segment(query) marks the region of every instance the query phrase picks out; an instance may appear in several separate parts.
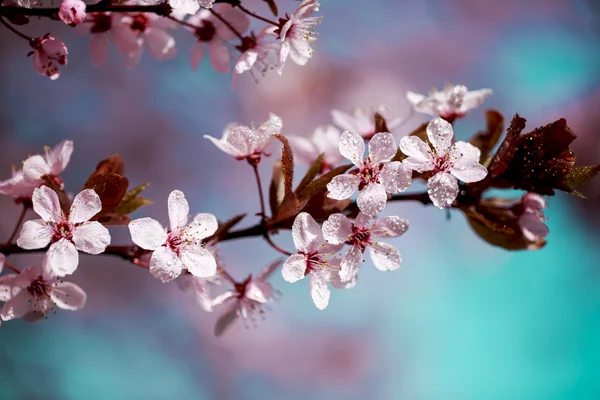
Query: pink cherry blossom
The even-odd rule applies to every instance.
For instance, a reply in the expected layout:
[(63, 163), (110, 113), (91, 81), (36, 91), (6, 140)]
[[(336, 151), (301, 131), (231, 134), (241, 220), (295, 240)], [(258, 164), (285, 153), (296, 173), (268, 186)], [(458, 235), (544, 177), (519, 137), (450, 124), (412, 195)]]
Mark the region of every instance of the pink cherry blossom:
[(221, 336), (229, 326), (239, 318), (242, 318), (246, 327), (249, 321), (255, 325), (257, 316), (263, 319), (265, 312), (269, 310), (265, 304), (273, 300), (275, 292), (271, 284), (266, 281), (276, 268), (281, 264), (281, 260), (278, 259), (261, 270), (256, 277), (249, 276), (242, 282), (235, 285), (235, 289), (227, 291), (215, 298), (212, 303), (213, 307), (223, 304), (229, 304), (225, 312), (220, 316), (216, 323), (215, 330), (215, 336)]
[(246, 36), (240, 45), (235, 48), (241, 52), (241, 54), (234, 66), (235, 71), (234, 78), (238, 75), (242, 74), (247, 71), (251, 71), (252, 75), (256, 78), (257, 74), (263, 76), (270, 69), (274, 68), (276, 62), (275, 55), (281, 46), (280, 42), (276, 42), (269, 39), (274, 37), (274, 27), (268, 26), (262, 29), (256, 37), (253, 32)]
[(546, 202), (542, 197), (534, 193), (526, 193), (518, 206), (512, 209), (516, 209), (519, 216), (518, 222), (524, 235), (529, 241), (536, 242), (544, 239), (549, 233), (549, 229), (544, 223), (546, 220), (543, 213), (544, 208), (546, 208)]
[(109, 55), (110, 47), (110, 43), (113, 42), (117, 50), (129, 59), (129, 55), (136, 54), (140, 48), (140, 44), (137, 36), (130, 26), (130, 17), (121, 13), (98, 12), (87, 14), (89, 24), (82, 24), (78, 26), (79, 30), (83, 33), (90, 33), (92, 36), (90, 43), (90, 54), (93, 65), (97, 67), (102, 66), (106, 61)]
[(401, 256), (397, 249), (391, 245), (377, 240), (383, 237), (398, 237), (408, 230), (408, 222), (396, 216), (390, 216), (373, 220), (365, 214), (359, 213), (353, 224), (345, 215), (336, 213), (329, 216), (328, 220), (323, 223), (322, 229), (325, 240), (331, 244), (349, 244), (351, 247), (343, 257), (341, 263), (340, 277), (343, 282), (355, 280), (366, 249), (368, 248), (373, 263), (380, 271), (390, 271), (400, 268), (401, 262)]
[(43, 248), (50, 244), (47, 254), (47, 265), (53, 275), (64, 277), (74, 272), (77, 268), (79, 259), (78, 250), (90, 254), (99, 254), (105, 251), (111, 239), (108, 230), (98, 222), (88, 220), (101, 211), (102, 205), (99, 197), (93, 189), (86, 189), (75, 196), (68, 215), (63, 214), (58, 196), (55, 191), (46, 186), (35, 189), (32, 197), (33, 209), (42, 219), (31, 220), (24, 223), (17, 241), (18, 246), (25, 249), (36, 249)]
[(307, 212), (301, 212), (294, 221), (292, 229), (293, 240), (298, 253), (290, 256), (285, 262), (282, 269), (283, 278), (288, 282), (293, 283), (304, 278), (306, 275), (310, 275), (310, 293), (316, 307), (321, 310), (325, 309), (329, 303), (330, 295), (329, 283), (338, 288), (354, 286), (354, 281), (343, 285), (339, 278), (340, 260), (334, 257), (336, 252), (344, 246), (326, 243), (323, 237), (321, 229), (315, 220)]
[(129, 228), (133, 242), (144, 249), (153, 251), (150, 262), (150, 271), (154, 277), (166, 283), (178, 277), (184, 268), (197, 277), (204, 278), (216, 275), (217, 266), (216, 261), (212, 253), (205, 249), (202, 244), (202, 240), (214, 234), (219, 226), (215, 215), (204, 213), (198, 214), (188, 225), (189, 204), (180, 190), (174, 190), (168, 197), (168, 210), (171, 229), (169, 233), (159, 222), (151, 218), (140, 218), (129, 223)]
[(27, 180), (24, 177), (23, 170), (15, 170), (13, 166), (12, 173), (12, 177), (4, 181), (0, 181), (0, 194), (7, 195), (15, 198), (17, 202), (21, 202), (30, 200), (35, 188), (41, 185), (33, 181)]
[[(216, 72), (223, 73), (228, 73), (231, 68), (231, 57), (227, 42), (237, 37), (236, 33), (207, 9), (202, 9), (190, 17), (186, 23), (199, 27), (194, 30), (190, 28), (186, 29), (193, 31), (198, 40), (192, 48), (190, 55), (190, 60), (192, 68), (196, 70), (203, 59), (207, 49), (211, 65)], [(250, 21), (247, 15), (237, 8), (233, 8), (228, 4), (217, 4), (212, 8), (235, 29), (240, 33), (245, 32), (249, 27)]]
[(260, 159), (261, 154), (263, 154), (265, 149), (271, 142), (273, 138), (272, 134), (280, 134), (282, 127), (282, 120), (277, 115), (270, 113), (269, 120), (260, 125), (258, 129), (253, 129), (249, 127), (240, 125), (233, 125), (226, 128), (221, 139), (217, 139), (208, 135), (204, 135), (204, 138), (208, 139), (221, 150), (239, 160), (250, 159)]
[(215, 285), (219, 285), (221, 282), (220, 276), (218, 274), (211, 277), (203, 278), (198, 277), (188, 272), (184, 272), (177, 278), (176, 282), (182, 291), (187, 294), (193, 296), (199, 306), (205, 311), (209, 312), (213, 311), (213, 297), (211, 287)]
[(67, 65), (67, 48), (62, 41), (47, 34), (40, 38), (36, 38), (31, 41), (30, 45), (34, 50), (29, 53), (28, 56), (33, 56), (33, 61), (34, 69), (40, 74), (48, 77), (52, 80), (56, 79), (61, 75), (56, 64), (64, 66)]
[(439, 116), (452, 122), (455, 118), (464, 116), (468, 111), (477, 107), (489, 96), (493, 93), (491, 89), (482, 89), (474, 91), (468, 91), (467, 87), (463, 85), (452, 85), (448, 84), (440, 91), (434, 89), (426, 96), (409, 91), (407, 94), (407, 98), (416, 111), (434, 116)]
[(175, 40), (167, 31), (172, 30), (177, 28), (177, 24), (169, 19), (150, 13), (130, 13), (122, 16), (121, 23), (126, 25), (134, 35), (136, 40), (133, 43), (130, 33), (122, 32), (119, 28), (118, 34), (119, 38), (119, 42), (115, 41), (115, 45), (126, 55), (126, 65), (130, 68), (136, 66), (141, 59), (144, 43), (152, 57), (159, 61), (166, 60), (175, 57), (176, 53), (175, 48)]
[(406, 190), (412, 182), (411, 171), (401, 162), (389, 162), (396, 155), (396, 141), (390, 133), (376, 133), (369, 142), (369, 156), (363, 161), (365, 142), (359, 134), (346, 130), (342, 134), (339, 144), (339, 150), (342, 155), (353, 163), (359, 169), (347, 174), (335, 176), (327, 186), (329, 192), (328, 197), (338, 200), (342, 200), (351, 197), (358, 188), (359, 192), (357, 202), (360, 211), (370, 216), (374, 216), (385, 208), (387, 200), (387, 193), (398, 193)]
[(55, 277), (47, 266), (49, 256), (45, 256), (42, 269), (32, 266), (26, 268), (18, 275), (11, 275), (0, 277), (0, 301), (6, 301), (0, 313), (0, 317), (4, 321), (20, 318), (32, 321), (45, 317), (53, 309), (55, 304), (58, 308), (72, 311), (82, 309), (85, 305), (87, 297), (84, 291), (74, 283), (64, 281)]
[(338, 144), (342, 133), (335, 127), (331, 125), (324, 126), (317, 127), (311, 137), (307, 138), (302, 136), (291, 135), (287, 135), (288, 140), (294, 152), (294, 156), (297, 161), (306, 165), (312, 165), (322, 152), (324, 155), (321, 170), (323, 172), (330, 170), (340, 163), (344, 160), (343, 156), (339, 153)]
[(86, 4), (81, 0), (62, 0), (59, 10), (58, 15), (61, 20), (68, 25), (73, 26), (73, 27), (85, 21), (86, 19)]
[(380, 105), (375, 108), (369, 108), (365, 109), (359, 108), (355, 108), (352, 114), (348, 114), (344, 112), (335, 109), (331, 111), (334, 124), (342, 129), (358, 133), (365, 139), (371, 139), (376, 132), (375, 119), (375, 114), (377, 113), (385, 119), (387, 127), (391, 132), (402, 124), (403, 119), (399, 117), (393, 117), (388, 106)]
[(304, 66), (312, 56), (313, 51), (311, 45), (316, 39), (315, 26), (321, 21), (321, 17), (311, 17), (312, 14), (319, 11), (320, 5), (317, 0), (304, 0), (293, 14), (287, 19), (281, 28), (276, 31), (279, 35), (281, 42), (281, 47), (279, 55), (279, 63), (278, 72), (281, 76), (288, 55), (295, 64)]
[(453, 129), (450, 123), (436, 116), (428, 125), (426, 129), (428, 139), (433, 148), (417, 136), (407, 136), (400, 139), (400, 150), (409, 157), (403, 161), (408, 168), (420, 172), (433, 171), (434, 175), (429, 178), (427, 184), (429, 196), (436, 207), (441, 208), (450, 207), (458, 195), (459, 191), (457, 179), (467, 182), (476, 182), (484, 179), (487, 174), (487, 169), (479, 163), (481, 151), (472, 144), (460, 141), (453, 144)]

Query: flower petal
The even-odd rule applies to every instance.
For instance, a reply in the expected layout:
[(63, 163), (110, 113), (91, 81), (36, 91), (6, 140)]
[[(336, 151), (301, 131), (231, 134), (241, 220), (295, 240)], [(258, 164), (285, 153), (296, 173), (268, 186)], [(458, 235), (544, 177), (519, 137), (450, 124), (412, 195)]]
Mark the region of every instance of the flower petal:
[(536, 241), (545, 238), (549, 233), (549, 229), (539, 217), (533, 213), (527, 212), (521, 216), (518, 221), (522, 231), (525, 237), (530, 241)]
[(311, 296), (316, 307), (320, 310), (325, 309), (328, 305), (330, 297), (330, 290), (327, 284), (328, 280), (327, 274), (320, 272), (314, 272), (310, 274), (310, 290)]
[(40, 277), (40, 270), (35, 266), (30, 266), (23, 269), (20, 274), (15, 277), (13, 283), (17, 286), (21, 288), (26, 288), (31, 285), (32, 282), (36, 280)]
[(145, 42), (151, 55), (157, 60), (160, 61), (172, 58), (175, 56), (175, 39), (163, 29), (151, 27), (147, 27), (144, 32), (145, 38), (146, 38)]
[(429, 145), (419, 138), (415, 136), (406, 136), (401, 138), (400, 143), (400, 149), (404, 154), (408, 156), (403, 162), (405, 166), (413, 170), (420, 172), (428, 171), (434, 169), (434, 162)]
[(66, 310), (78, 310), (84, 307), (86, 303), (87, 297), (86, 293), (76, 284), (69, 282), (58, 282), (50, 293), (50, 299), (60, 308)]
[(460, 142), (455, 142), (451, 151), (453, 153), (458, 153), (458, 160), (453, 165), (450, 172), (457, 178), (465, 182), (476, 182), (485, 178), (488, 172), (486, 168), (479, 163), (481, 151), (470, 143)]
[(200, 245), (189, 245), (180, 247), (180, 257), (185, 268), (195, 276), (202, 278), (210, 277), (215, 275), (217, 271), (217, 266), (216, 261), (212, 253), (205, 249)]
[(44, 158), (40, 155), (35, 155), (28, 158), (23, 164), (23, 170), (24, 176), (26, 180), (36, 180), (41, 179), (42, 176), (50, 174), (50, 167)]
[(377, 183), (370, 183), (358, 193), (357, 204), (360, 211), (369, 216), (374, 216), (384, 209), (387, 201), (387, 195), (384, 185)]
[(390, 271), (395, 270), (400, 268), (402, 260), (400, 254), (396, 248), (388, 243), (377, 242), (372, 245), (368, 247), (370, 254), (372, 260), (377, 269), (384, 271)]
[(160, 247), (152, 253), (149, 270), (154, 277), (164, 282), (168, 282), (178, 277), (181, 273), (183, 268), (183, 264), (174, 251), (167, 247)]
[(24, 249), (37, 249), (46, 247), (51, 241), (53, 233), (52, 227), (41, 219), (26, 221), (21, 228), (20, 234), (17, 240), (17, 245)]
[(362, 165), (362, 162), (365, 150), (365, 146), (364, 141), (361, 136), (357, 133), (350, 131), (346, 131), (341, 134), (339, 145), (338, 145), (340, 153), (347, 159), (351, 161), (354, 165), (358, 166)]
[(69, 214), (69, 221), (73, 224), (81, 223), (89, 220), (101, 211), (102, 207), (101, 200), (97, 193), (92, 189), (85, 189), (78, 194), (74, 199)]
[(0, 301), (5, 302), (11, 299), (17, 295), (21, 291), (22, 287), (18, 286), (14, 281), (16, 275), (11, 274), (9, 275), (0, 276)]
[(431, 120), (426, 129), (427, 135), (430, 142), (434, 147), (438, 156), (441, 156), (447, 153), (452, 143), (453, 133), (453, 129), (451, 124), (445, 120), (439, 117), (436, 117)]
[(192, 46), (190, 53), (190, 63), (193, 70), (197, 70), (200, 64), (203, 59), (205, 54), (206, 46), (204, 42), (198, 41)]
[(486, 98), (493, 94), (493, 91), (490, 89), (479, 89), (481, 90), (470, 91), (466, 92), (463, 97), (461, 106), (459, 112), (464, 113), (481, 105)]
[(302, 254), (294, 254), (289, 257), (284, 263), (282, 269), (282, 275), (285, 281), (293, 283), (304, 278), (307, 267), (305, 256)]
[(187, 227), (185, 231), (186, 234), (193, 237), (194, 240), (201, 240), (211, 236), (217, 231), (218, 227), (218, 223), (217, 219), (213, 214), (207, 213), (200, 213), (195, 216), (193, 220)]
[(454, 201), (457, 197), (459, 192), (458, 181), (451, 175), (444, 172), (440, 172), (428, 179), (427, 187), (429, 196), (435, 206), (439, 208), (443, 208), (451, 206)]
[(2, 308), (0, 314), (1, 320), (6, 321), (11, 320), (15, 318), (22, 318), (26, 314), (32, 310), (32, 304), (31, 297), (28, 292), (24, 290), (11, 299), (6, 302)]
[(183, 227), (187, 224), (189, 212), (189, 205), (182, 191), (175, 190), (170, 193), (168, 200), (168, 213), (170, 222), (170, 226), (172, 231)]
[(211, 41), (208, 46), (209, 58), (211, 65), (216, 72), (224, 74), (229, 72), (231, 68), (231, 58), (229, 50), (223, 42), (217, 41)]
[(105, 64), (105, 63), (108, 58), (110, 50), (110, 40), (106, 34), (93, 34), (90, 43), (90, 53), (92, 64), (96, 67), (100, 67)]
[(345, 174), (343, 175), (337, 175), (327, 184), (327, 188), (329, 192), (327, 196), (332, 199), (341, 200), (346, 199), (353, 195), (358, 188), (360, 183), (360, 179), (358, 176), (350, 174)]
[(320, 227), (310, 214), (302, 212), (297, 215), (294, 221), (292, 229), (293, 240), (297, 250), (306, 254), (310, 253), (318, 249), (318, 248), (324, 241)]
[(384, 185), (386, 192), (391, 193), (399, 193), (405, 191), (412, 183), (412, 170), (402, 162), (390, 162), (385, 164), (379, 175), (379, 182)]
[(50, 247), (47, 253), (47, 266), (53, 276), (63, 277), (72, 274), (77, 268), (79, 259), (78, 252), (74, 244), (69, 240), (62, 238), (57, 242), (53, 243)]
[(235, 300), (217, 320), (215, 326), (214, 332), (215, 336), (219, 337), (236, 321), (238, 316), (237, 312), (239, 305), (239, 300)]
[(32, 197), (33, 207), (34, 210), (43, 220), (51, 222), (58, 222), (62, 220), (63, 216), (58, 196), (55, 191), (46, 186), (42, 186), (35, 189)]
[(57, 176), (64, 171), (69, 162), (74, 149), (73, 141), (69, 140), (64, 140), (55, 146), (47, 155), (47, 161), (50, 168), (50, 174)]
[(344, 215), (339, 213), (331, 214), (328, 219), (323, 223), (322, 230), (323, 236), (326, 241), (333, 244), (338, 244), (345, 243), (348, 239), (348, 238), (352, 233), (352, 224), (350, 220)]
[(111, 241), (111, 237), (108, 229), (98, 222), (94, 221), (92, 222), (86, 222), (76, 227), (73, 231), (73, 241), (77, 249), (86, 253), (95, 255), (104, 252)]
[(396, 237), (401, 235), (407, 231), (409, 224), (407, 220), (402, 219), (397, 216), (390, 216), (381, 218), (374, 220), (371, 230), (371, 234), (377, 238), (386, 237)]
[(146, 250), (155, 250), (164, 244), (167, 239), (167, 233), (160, 223), (152, 218), (146, 217), (131, 221), (128, 226), (129, 228), (132, 240), (135, 244)]
[(341, 261), (339, 275), (341, 282), (348, 282), (356, 279), (360, 265), (363, 261), (363, 254), (358, 246), (352, 246), (348, 251), (343, 257)]
[(369, 152), (371, 160), (375, 163), (380, 162), (386, 162), (391, 160), (395, 156), (397, 149), (396, 142), (392, 134), (386, 132), (384, 133), (376, 133), (371, 139), (369, 143)]

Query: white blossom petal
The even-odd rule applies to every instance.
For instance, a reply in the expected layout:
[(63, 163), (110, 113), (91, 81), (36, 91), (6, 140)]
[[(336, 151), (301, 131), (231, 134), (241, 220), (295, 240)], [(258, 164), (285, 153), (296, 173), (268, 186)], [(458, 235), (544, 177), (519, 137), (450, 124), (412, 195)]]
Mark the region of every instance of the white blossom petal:
[(210, 277), (215, 275), (217, 271), (217, 266), (216, 261), (212, 253), (205, 249), (200, 245), (187, 245), (179, 248), (180, 258), (187, 270), (195, 276), (202, 278)]
[(54, 276), (64, 277), (65, 276), (74, 273), (77, 268), (79, 259), (78, 251), (72, 242), (62, 237), (58, 242), (53, 243), (50, 247), (47, 253), (47, 266)]
[(31, 297), (28, 292), (25, 290), (19, 293), (14, 297), (6, 302), (2, 308), (0, 314), (1, 320), (6, 321), (11, 320), (17, 318), (22, 318), (26, 314), (32, 310), (32, 306)]
[(324, 272), (318, 271), (320, 272), (314, 272), (310, 274), (310, 290), (311, 296), (316, 307), (320, 310), (325, 309), (328, 305), (330, 297), (330, 290), (327, 284), (328, 280), (328, 276)]
[(26, 221), (21, 228), (20, 234), (17, 240), (17, 245), (24, 249), (37, 249), (46, 247), (51, 241), (53, 235), (53, 231), (51, 226), (41, 219)]
[(55, 304), (60, 308), (66, 310), (78, 310), (84, 307), (86, 303), (87, 297), (86, 293), (76, 284), (69, 282), (58, 282), (51, 292), (50, 297)]
[(170, 193), (168, 200), (168, 213), (170, 222), (170, 226), (172, 231), (183, 227), (187, 224), (189, 213), (189, 205), (183, 193), (179, 190), (175, 190)]
[(329, 216), (327, 220), (323, 223), (322, 227), (322, 231), (324, 239), (328, 242), (332, 244), (338, 244), (345, 243), (348, 239), (352, 232), (352, 223), (344, 214), (336, 213)]
[(428, 171), (434, 169), (434, 160), (429, 145), (421, 139), (415, 136), (406, 136), (401, 138), (400, 143), (400, 149), (404, 154), (408, 156), (403, 162), (405, 166), (413, 170), (420, 172)]
[(74, 198), (69, 215), (69, 221), (73, 224), (81, 223), (89, 220), (101, 211), (102, 207), (101, 200), (97, 193), (92, 189), (86, 189), (77, 194), (78, 195)]
[(302, 254), (294, 254), (289, 257), (284, 263), (282, 270), (282, 274), (285, 281), (292, 283), (304, 278), (307, 267), (305, 256)]
[(61, 221), (63, 217), (63, 213), (61, 209), (60, 202), (57, 193), (53, 190), (46, 186), (42, 186), (35, 189), (32, 197), (33, 207), (34, 210), (43, 220), (51, 222), (57, 222)]
[(168, 282), (178, 277), (181, 273), (183, 268), (183, 264), (175, 252), (170, 248), (163, 246), (154, 251), (151, 257), (149, 270), (154, 277), (164, 282)]
[(455, 177), (465, 182), (476, 182), (484, 179), (487, 175), (487, 169), (479, 163), (481, 151), (478, 148), (469, 143), (463, 142), (457, 142), (453, 145), (452, 152), (453, 154), (457, 153), (458, 159), (453, 165), (450, 171)]
[(346, 131), (341, 134), (339, 145), (339, 149), (340, 153), (347, 159), (351, 161), (354, 165), (358, 166), (362, 165), (362, 162), (365, 150), (365, 146), (363, 138), (357, 133), (350, 131)]
[(51, 169), (46, 161), (43, 156), (39, 155), (35, 155), (28, 158), (23, 164), (23, 168), (24, 178), (27, 180), (39, 180), (42, 176), (50, 174)]
[(156, 250), (166, 242), (167, 238), (167, 233), (160, 223), (152, 218), (146, 217), (131, 221), (128, 225), (133, 243), (142, 248), (148, 250)]
[(327, 196), (332, 199), (341, 200), (346, 199), (353, 195), (358, 188), (360, 183), (360, 179), (358, 176), (351, 174), (336, 175), (327, 185), (327, 189), (329, 192)]
[(524, 235), (529, 241), (536, 241), (545, 238), (549, 233), (549, 228), (544, 224), (543, 220), (532, 212), (525, 212), (518, 220), (519, 224)]
[(384, 271), (390, 271), (395, 270), (400, 268), (401, 264), (401, 258), (400, 254), (396, 248), (388, 243), (377, 242), (372, 245), (368, 247), (370, 254), (372, 260), (377, 269)]
[(217, 219), (213, 214), (207, 213), (198, 213), (194, 218), (192, 222), (186, 227), (185, 232), (188, 235), (192, 236), (196, 240), (201, 240), (211, 236), (217, 231), (218, 227), (218, 223)]
[(319, 226), (312, 216), (305, 212), (300, 212), (297, 216), (294, 221), (292, 228), (292, 235), (295, 246), (298, 251), (305, 253), (310, 253), (318, 249), (318, 248), (324, 241), (321, 230)]
[(16, 275), (12, 274), (0, 276), (0, 302), (5, 302), (9, 300), (18, 294), (23, 288), (19, 286), (14, 282)]
[(427, 187), (429, 196), (435, 206), (439, 208), (443, 208), (451, 206), (454, 201), (457, 197), (459, 192), (458, 181), (451, 175), (444, 172), (440, 172), (428, 179)]
[(427, 135), (430, 142), (434, 147), (438, 156), (446, 154), (452, 143), (453, 133), (453, 129), (451, 124), (445, 120), (439, 117), (436, 117), (431, 120), (426, 129)]
[(50, 168), (50, 174), (57, 176), (64, 171), (69, 162), (74, 149), (73, 141), (69, 140), (64, 140), (55, 146), (47, 156), (47, 162)]
[(408, 221), (401, 218), (397, 216), (387, 216), (387, 217), (376, 219), (373, 223), (371, 230), (371, 234), (377, 238), (386, 237), (396, 237), (401, 235), (406, 232), (409, 226)]
[(371, 139), (369, 143), (369, 152), (371, 160), (375, 163), (380, 162), (384, 162), (389, 161), (396, 155), (397, 147), (396, 142), (392, 134), (388, 133), (376, 133)]
[(369, 216), (374, 216), (384, 209), (387, 201), (387, 195), (384, 185), (377, 183), (370, 183), (358, 193), (357, 204), (360, 211)]
[(358, 246), (352, 246), (348, 251), (343, 257), (341, 261), (339, 275), (341, 282), (348, 282), (356, 279), (358, 272), (360, 266), (363, 261), (363, 254)]
[(236, 321), (238, 316), (237, 312), (239, 305), (239, 301), (234, 301), (227, 309), (217, 320), (214, 331), (215, 336), (219, 337)]
[(90, 222), (86, 222), (81, 225), (75, 227), (73, 231), (73, 241), (77, 249), (86, 253), (95, 255), (104, 252), (109, 244), (110, 244), (111, 238), (110, 234), (107, 228), (97, 221)]
[(408, 189), (412, 183), (412, 170), (409, 168), (402, 162), (394, 161), (396, 162), (390, 162), (385, 164), (379, 175), (379, 182), (384, 185), (386, 192), (391, 193), (399, 193)]
[(466, 92), (463, 97), (461, 106), (459, 112), (465, 113), (470, 110), (475, 108), (482, 104), (484, 100), (488, 97), (494, 93), (491, 89), (479, 89), (481, 90), (470, 91)]

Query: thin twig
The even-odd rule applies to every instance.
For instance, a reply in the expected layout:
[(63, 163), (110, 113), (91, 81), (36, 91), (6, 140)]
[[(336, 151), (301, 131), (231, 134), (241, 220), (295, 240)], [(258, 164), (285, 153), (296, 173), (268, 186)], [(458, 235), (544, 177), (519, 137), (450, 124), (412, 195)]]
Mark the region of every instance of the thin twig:
[(243, 12), (253, 17), (262, 21), (279, 27), (281, 25), (280, 24), (276, 22), (261, 16), (247, 9), (240, 4), (237, 4), (237, 7)]
[[(32, 38), (22, 33), (16, 29), (11, 25), (4, 20), (4, 18), (0, 17), (0, 23), (3, 25), (12, 32), (18, 36), (26, 40), (31, 43), (33, 40)], [(0, 10), (6, 8), (4, 7), (0, 7)]]
[(4, 266), (16, 273), (19, 274), (22, 272), (17, 268), (12, 265), (6, 261), (4, 262)]
[(28, 208), (28, 206), (24, 204), (22, 210), (15, 227), (10, 237), (7, 242), (8, 244), (12, 243), (16, 236), (23, 222), (23, 220), (27, 212)]

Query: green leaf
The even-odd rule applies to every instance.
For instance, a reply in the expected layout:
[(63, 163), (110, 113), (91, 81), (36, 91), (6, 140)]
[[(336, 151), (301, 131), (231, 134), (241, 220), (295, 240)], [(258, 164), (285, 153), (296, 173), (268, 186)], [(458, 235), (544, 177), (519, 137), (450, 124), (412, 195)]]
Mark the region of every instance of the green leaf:
[(590, 166), (572, 166), (563, 181), (568, 187), (573, 188), (580, 186), (585, 184), (597, 175), (600, 170), (600, 165), (594, 165)]
[(298, 194), (298, 198), (307, 200), (311, 198), (317, 194), (327, 191), (327, 185), (334, 177), (344, 173), (348, 170), (353, 167), (353, 164), (346, 165), (340, 166), (324, 174), (309, 184), (302, 190)]
[(281, 161), (282, 165), (282, 170), (284, 177), (284, 188), (286, 194), (291, 193), (293, 191), (292, 187), (294, 170), (294, 162), (293, 153), (288, 141), (286, 137), (282, 135), (277, 134), (272, 135), (277, 138), (283, 145)]
[(324, 153), (321, 153), (316, 160), (312, 164), (303, 178), (296, 189), (295, 193), (299, 193), (309, 184), (313, 181), (318, 174), (321, 168), (323, 159), (324, 157)]
[(504, 130), (504, 118), (502, 114), (495, 110), (486, 110), (486, 118), (487, 124), (486, 131), (481, 131), (471, 138), (469, 142), (481, 150), (480, 162), (486, 167), (492, 159), (488, 156), (497, 144)]
[(127, 192), (123, 197), (116, 209), (115, 212), (120, 215), (127, 215), (135, 211), (141, 207), (149, 204), (153, 204), (151, 200), (139, 196), (150, 184), (149, 183), (145, 183)]

